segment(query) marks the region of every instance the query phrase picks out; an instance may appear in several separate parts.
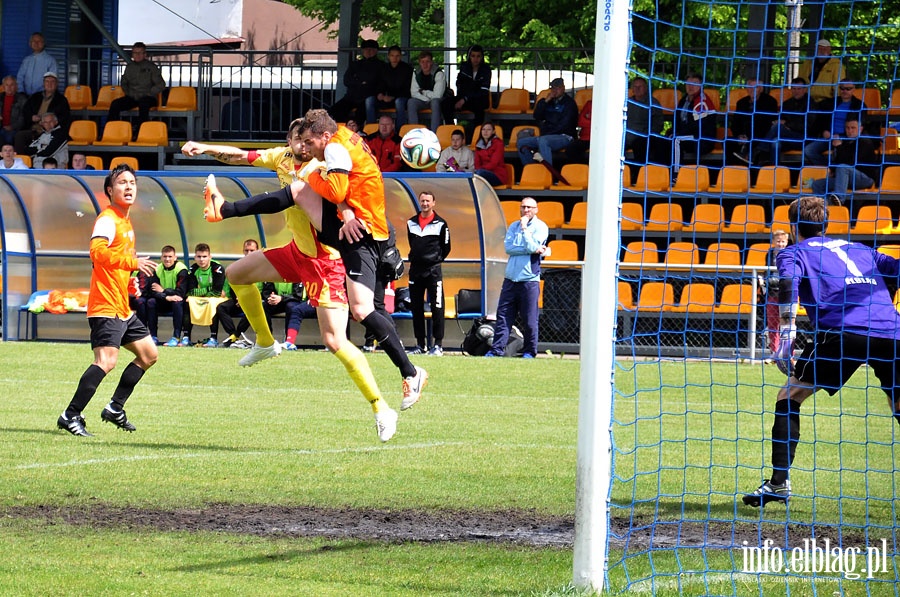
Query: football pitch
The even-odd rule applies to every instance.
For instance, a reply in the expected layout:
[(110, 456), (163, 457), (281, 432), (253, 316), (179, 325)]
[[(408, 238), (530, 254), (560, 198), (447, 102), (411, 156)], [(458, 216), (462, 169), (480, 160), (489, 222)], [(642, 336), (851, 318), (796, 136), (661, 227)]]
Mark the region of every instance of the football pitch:
[[(87, 344), (0, 343), (0, 482), (4, 488), (0, 505), (0, 594), (469, 595), (571, 595), (577, 413), (580, 363), (577, 359), (480, 359), (452, 355), (417, 360), (432, 377), (422, 402), (401, 415), (397, 435), (386, 445), (378, 441), (370, 410), (335, 359), (322, 351), (299, 351), (245, 370), (236, 366), (241, 350), (162, 348), (159, 362), (140, 383), (126, 410), (139, 430), (130, 435), (98, 420), (125, 362), (105, 381), (84, 415), (94, 438), (75, 438), (54, 426), (91, 356)], [(790, 579), (780, 575), (746, 575), (741, 569), (741, 540), (789, 534), (796, 538), (825, 531), (861, 545), (889, 533), (894, 523), (893, 423), (880, 390), (852, 389), (840, 398), (815, 397), (815, 416), (804, 416), (791, 509), (771, 504), (762, 514), (739, 504), (736, 496), (757, 486), (767, 468), (771, 403), (782, 378), (773, 367), (732, 363), (620, 362), (616, 374), (610, 589), (659, 595), (752, 594), (820, 594), (850, 586), (875, 594), (894, 594), (892, 583)], [(386, 355), (368, 356), (384, 395), (397, 408), (401, 380)], [(866, 385), (863, 371), (853, 381), (854, 388)]]

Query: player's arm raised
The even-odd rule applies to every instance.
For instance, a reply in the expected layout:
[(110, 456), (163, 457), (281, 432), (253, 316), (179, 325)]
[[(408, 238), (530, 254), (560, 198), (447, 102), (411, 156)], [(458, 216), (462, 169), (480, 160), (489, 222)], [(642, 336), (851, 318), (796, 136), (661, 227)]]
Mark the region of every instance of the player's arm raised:
[(249, 165), (249, 151), (241, 149), (237, 147), (225, 145), (217, 145), (205, 144), (193, 141), (188, 141), (182, 148), (182, 153), (186, 156), (209, 155), (218, 161), (228, 164), (235, 165)]

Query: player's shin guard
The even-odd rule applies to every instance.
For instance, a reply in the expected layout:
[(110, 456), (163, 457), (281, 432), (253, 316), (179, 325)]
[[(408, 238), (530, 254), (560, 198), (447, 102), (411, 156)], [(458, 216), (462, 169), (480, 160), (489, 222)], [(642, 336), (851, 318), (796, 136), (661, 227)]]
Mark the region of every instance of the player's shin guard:
[(66, 410), (67, 417), (80, 415), (89, 403), (106, 374), (104, 370), (95, 364), (91, 364), (85, 371), (80, 379), (75, 393), (69, 405)]
[(132, 361), (125, 369), (122, 374), (112, 397), (111, 402), (117, 406), (121, 410), (145, 372), (142, 368)]
[(256, 333), (256, 345), (263, 347), (268, 347), (273, 345), (275, 340), (267, 321), (261, 295), (256, 285), (252, 284), (246, 285), (232, 284), (232, 288), (244, 313), (244, 316)]
[(789, 476), (789, 470), (794, 458), (796, 449), (800, 436), (800, 419), (799, 414), (801, 404), (793, 400), (788, 399), (777, 401), (775, 407), (775, 416), (772, 431), (772, 463), (773, 471), (769, 481), (776, 485), (782, 485)]
[(377, 342), (398, 368), (403, 378), (416, 376), (416, 370), (410, 361), (405, 351), (392, 322), (375, 310), (361, 321), (364, 327), (371, 332)]
[(378, 413), (380, 407), (383, 403), (381, 394), (367, 360), (363, 354), (356, 346), (349, 342), (344, 342), (341, 348), (334, 353), (344, 366), (350, 377), (366, 399), (372, 406), (373, 412)]

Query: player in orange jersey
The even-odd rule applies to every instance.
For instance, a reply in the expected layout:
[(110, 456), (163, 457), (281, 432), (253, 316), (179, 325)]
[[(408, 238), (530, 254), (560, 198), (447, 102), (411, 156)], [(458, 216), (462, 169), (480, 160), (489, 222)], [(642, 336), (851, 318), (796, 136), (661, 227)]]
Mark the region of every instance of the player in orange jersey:
[(90, 255), (93, 265), (87, 309), (94, 360), (81, 377), (72, 400), (57, 422), (58, 427), (78, 436), (89, 436), (82, 413), (104, 378), (116, 365), (121, 346), (136, 355), (123, 372), (110, 402), (101, 413), (101, 419), (129, 432), (135, 431), (135, 426), (127, 419), (123, 406), (144, 374), (157, 361), (158, 352), (147, 328), (130, 308), (128, 288), (132, 272), (138, 270), (152, 276), (157, 265), (149, 258), (137, 257), (135, 251), (135, 237), (129, 216), (130, 210), (137, 197), (137, 187), (134, 170), (125, 164), (114, 167), (104, 180), (104, 190), (111, 204), (98, 215), (93, 229), (90, 246)]
[(339, 250), (346, 269), (347, 293), (351, 314), (367, 328), (398, 368), (403, 378), (403, 397), (400, 410), (406, 410), (418, 401), (429, 377), (423, 368), (412, 365), (391, 321), (374, 309), (374, 293), (377, 272), (388, 244), (389, 229), (385, 211), (385, 190), (380, 170), (361, 137), (343, 126), (339, 127), (324, 109), (308, 111), (299, 129), (304, 145), (311, 156), (324, 162), (324, 167), (310, 171), (305, 180), (299, 180), (279, 191), (259, 195), (232, 203), (226, 202), (215, 185), (207, 185), (205, 217), (209, 221), (249, 214), (276, 213), (298, 205), (303, 210), (316, 230), (320, 241)]
[[(338, 251), (321, 243), (305, 212), (296, 205), (284, 210), (286, 226), (292, 232), (292, 241), (285, 245), (246, 256), (227, 267), (226, 275), (242, 305), (253, 304), (251, 308), (244, 307), (244, 314), (257, 334), (256, 343), (249, 353), (241, 359), (240, 365), (249, 366), (280, 353), (281, 347), (272, 336), (255, 282), (262, 281), (302, 282), (307, 290), (310, 305), (315, 306), (323, 343), (343, 364), (351, 378), (371, 405), (375, 416), (377, 434), (382, 441), (388, 441), (396, 431), (398, 415), (383, 399), (365, 356), (346, 337), (348, 314), (344, 266)], [(303, 178), (310, 169), (311, 158), (304, 148), (299, 130), (303, 119), (297, 119), (289, 126), (287, 139), (288, 147), (273, 148), (257, 152), (227, 146), (211, 145), (190, 141), (181, 149), (186, 155), (208, 154), (223, 162), (233, 164), (248, 164), (276, 171), (283, 187)], [(245, 215), (239, 211), (243, 201), (228, 205), (237, 207), (236, 216)], [(210, 176), (210, 184), (214, 186), (214, 177)]]

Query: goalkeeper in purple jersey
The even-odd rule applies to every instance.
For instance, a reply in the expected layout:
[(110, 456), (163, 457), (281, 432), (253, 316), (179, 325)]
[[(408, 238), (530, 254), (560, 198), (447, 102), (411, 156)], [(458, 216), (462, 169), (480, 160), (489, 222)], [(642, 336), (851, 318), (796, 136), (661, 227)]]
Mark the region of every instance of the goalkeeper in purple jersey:
[[(900, 315), (894, 305), (886, 278), (896, 284), (900, 270), (900, 261), (859, 243), (824, 236), (827, 225), (827, 201), (821, 197), (803, 196), (789, 206), (789, 219), (796, 244), (781, 250), (776, 259), (781, 285), (779, 298), (780, 310), (780, 344), (773, 357), (780, 370), (789, 376), (787, 382), (778, 392), (772, 430), (772, 476), (753, 492), (742, 497), (744, 504), (757, 507), (772, 501), (786, 502), (790, 496), (789, 472), (800, 436), (800, 409), (802, 402), (821, 388), (834, 396), (861, 365), (868, 364), (880, 382), (895, 418), (900, 422), (900, 358)], [(815, 329), (815, 343), (808, 343), (794, 364), (792, 358), (798, 297)]]

